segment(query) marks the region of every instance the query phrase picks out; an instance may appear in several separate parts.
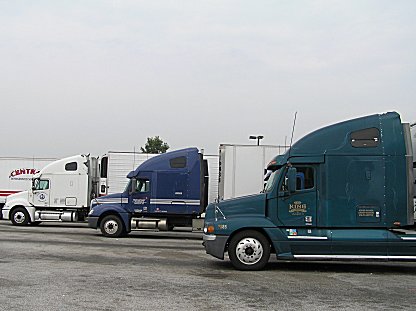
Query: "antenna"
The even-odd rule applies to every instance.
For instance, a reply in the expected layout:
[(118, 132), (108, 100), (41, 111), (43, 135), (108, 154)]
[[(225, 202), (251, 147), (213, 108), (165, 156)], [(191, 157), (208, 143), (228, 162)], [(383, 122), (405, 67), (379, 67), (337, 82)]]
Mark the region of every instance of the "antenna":
[(135, 147), (134, 145), (133, 158), (133, 165), (131, 166), (133, 166), (132, 170), (136, 169), (135, 168), (135, 162), (136, 164), (135, 159), (136, 154)]
[(294, 117), (293, 125), (292, 130), (291, 139), (289, 149), (288, 158), (289, 160), (290, 156), (292, 145), (294, 133), (296, 121), (297, 113), (297, 112), (296, 110)]

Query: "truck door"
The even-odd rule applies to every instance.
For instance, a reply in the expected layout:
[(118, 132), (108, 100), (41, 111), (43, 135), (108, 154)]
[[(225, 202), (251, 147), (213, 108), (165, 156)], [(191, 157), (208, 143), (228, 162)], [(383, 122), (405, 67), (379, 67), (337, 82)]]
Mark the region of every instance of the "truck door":
[(43, 179), (35, 179), (33, 183), (32, 193), (31, 191), (30, 194), (30, 201), (32, 201), (34, 206), (41, 207), (45, 206), (49, 206), (50, 202), (50, 193), (49, 180)]
[(150, 201), (152, 186), (151, 173), (144, 173), (140, 174), (138, 178), (132, 180), (134, 190), (129, 197), (129, 209), (134, 213), (146, 213), (150, 212)]
[(315, 168), (311, 166), (295, 166), (297, 171), (296, 176), (296, 192), (291, 194), (288, 191), (287, 178), (284, 179), (280, 187), (279, 193), (280, 201), (279, 199), (278, 217), (285, 227), (316, 227), (316, 217), (317, 193), (315, 185)]
[(279, 187), (278, 212), (278, 220), (282, 223), (287, 235), (287, 243), (293, 255), (316, 255), (331, 254), (330, 230), (317, 229), (317, 205), (318, 197), (317, 187), (318, 165), (293, 165), (296, 169), (296, 191), (290, 194), (288, 190), (288, 175), (283, 179)]

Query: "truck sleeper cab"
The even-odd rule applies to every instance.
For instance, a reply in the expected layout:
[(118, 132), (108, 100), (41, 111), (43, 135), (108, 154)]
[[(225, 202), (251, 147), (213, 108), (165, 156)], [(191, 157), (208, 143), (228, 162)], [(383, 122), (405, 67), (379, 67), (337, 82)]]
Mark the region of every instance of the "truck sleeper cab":
[(374, 115), (347, 121), (320, 129), (299, 140), (287, 153), (272, 160), (268, 167), (273, 172), (266, 185), (264, 193), (211, 204), (207, 208), (204, 227), (204, 245), (207, 253), (223, 260), (227, 251), (233, 267), (243, 270), (261, 270), (268, 262), (270, 253), (276, 253), (277, 259), (292, 260), (298, 259), (313, 260), (347, 259), (400, 260), (416, 260), (416, 232), (411, 230), (414, 224), (413, 211), (413, 162), (409, 125), (401, 123), (399, 115), (393, 112), (380, 115)]
[(188, 148), (159, 155), (149, 159), (140, 165), (133, 171), (128, 174), (129, 182), (124, 192), (101, 197), (93, 200), (91, 210), (88, 218), (89, 226), (93, 228), (99, 228), (104, 236), (111, 237), (118, 237), (126, 234), (133, 230), (147, 229), (170, 230), (175, 226), (190, 226), (205, 210), (208, 198), (208, 174), (207, 161), (203, 159), (197, 148)]

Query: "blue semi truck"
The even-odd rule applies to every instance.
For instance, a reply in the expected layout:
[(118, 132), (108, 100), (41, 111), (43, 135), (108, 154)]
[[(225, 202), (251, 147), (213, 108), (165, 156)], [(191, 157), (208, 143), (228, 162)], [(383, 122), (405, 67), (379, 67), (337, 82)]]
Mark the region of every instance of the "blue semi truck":
[(97, 198), (92, 201), (88, 219), (89, 226), (93, 228), (100, 228), (103, 235), (109, 237), (119, 237), (125, 235), (133, 230), (148, 229), (170, 230), (175, 226), (191, 226), (194, 219), (199, 219), (202, 227), (203, 221), (200, 217), (208, 203), (208, 167), (207, 162), (197, 148), (188, 148), (159, 155), (144, 162), (127, 175), (129, 182), (123, 192)]
[(339, 123), (317, 130), (299, 140), (284, 155), (278, 156), (268, 164), (268, 169), (273, 171), (263, 193), (209, 204), (206, 210), (203, 241), (206, 252), (222, 260), (226, 251), (233, 266), (241, 270), (258, 270), (265, 267), (272, 252), (278, 259), (289, 260), (369, 259), (374, 260), (416, 260), (416, 232), (414, 228), (414, 214), (413, 195), (414, 187), (412, 145), (409, 125), (401, 122), (399, 114), (392, 112), (384, 114), (368, 116)]

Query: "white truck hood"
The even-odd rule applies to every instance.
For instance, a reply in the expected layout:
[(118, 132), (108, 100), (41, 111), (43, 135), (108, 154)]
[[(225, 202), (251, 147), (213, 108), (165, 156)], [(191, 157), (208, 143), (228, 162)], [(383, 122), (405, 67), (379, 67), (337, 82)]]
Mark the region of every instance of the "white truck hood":
[(13, 202), (19, 201), (22, 202), (28, 202), (28, 191), (26, 190), (27, 191), (23, 191), (13, 194), (12, 194), (6, 197), (6, 201), (5, 206), (14, 205)]

